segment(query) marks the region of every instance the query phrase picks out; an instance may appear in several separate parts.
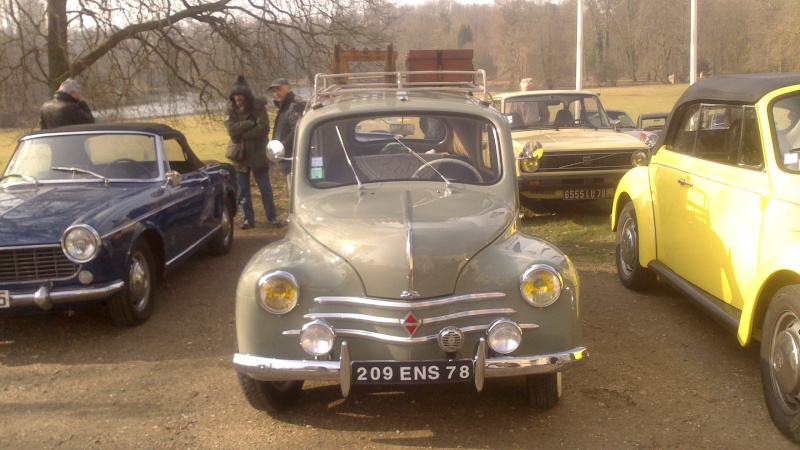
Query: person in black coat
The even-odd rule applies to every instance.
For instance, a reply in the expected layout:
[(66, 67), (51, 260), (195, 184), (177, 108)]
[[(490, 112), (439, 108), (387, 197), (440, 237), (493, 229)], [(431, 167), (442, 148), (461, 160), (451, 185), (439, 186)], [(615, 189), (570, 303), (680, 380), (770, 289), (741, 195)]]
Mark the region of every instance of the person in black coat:
[(237, 182), (239, 190), (239, 198), (238, 202), (244, 218), (240, 228), (245, 229), (254, 228), (255, 221), (250, 186), (250, 173), (252, 172), (261, 193), (262, 201), (267, 219), (273, 227), (279, 228), (283, 225), (278, 221), (269, 174), (270, 164), (266, 154), (267, 141), (270, 129), (265, 100), (255, 98), (249, 85), (241, 74), (231, 88), (229, 97), (230, 103), (224, 124), (232, 140), (244, 143), (244, 159), (240, 161), (231, 161), (236, 170)]
[[(280, 141), (285, 149), (284, 158), (292, 158), (296, 124), (303, 114), (305, 107), (305, 102), (293, 92), (289, 82), (284, 78), (278, 78), (270, 85), (269, 89), (274, 99), (273, 103), (278, 109), (275, 121), (272, 139)], [(291, 171), (291, 160), (281, 161), (275, 171), (287, 175), (287, 189), (289, 188), (288, 183), (288, 175)]]
[(63, 82), (55, 93), (52, 99), (45, 102), (40, 109), (40, 125), (41, 129), (46, 129), (69, 125), (94, 123), (95, 119), (87, 103), (82, 97), (80, 93), (80, 87), (74, 79), (69, 78)]

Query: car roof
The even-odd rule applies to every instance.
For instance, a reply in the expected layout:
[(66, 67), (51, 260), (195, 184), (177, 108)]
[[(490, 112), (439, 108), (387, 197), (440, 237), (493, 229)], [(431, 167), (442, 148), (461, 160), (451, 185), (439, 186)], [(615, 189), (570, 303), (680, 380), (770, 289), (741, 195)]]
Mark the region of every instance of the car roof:
[(185, 140), (184, 136), (181, 132), (170, 127), (168, 125), (156, 123), (140, 123), (100, 123), (76, 125), (72, 125), (35, 131), (27, 133), (24, 137), (36, 135), (37, 136), (52, 134), (56, 134), (78, 132), (104, 132), (108, 131), (113, 132), (141, 132), (153, 134), (161, 136), (166, 139), (178, 139)]
[(731, 102), (747, 104), (754, 104), (766, 94), (780, 88), (800, 84), (800, 73), (753, 73), (749, 74), (743, 74), (716, 76), (699, 80), (690, 86), (679, 99), (676, 106), (686, 103), (692, 103), (701, 101), (716, 102)]
[(496, 94), (492, 96), (497, 99), (507, 99), (528, 96), (551, 95), (587, 95), (596, 96), (596, 93), (588, 91), (566, 90), (536, 90), (532, 91), (522, 91), (508, 92)]

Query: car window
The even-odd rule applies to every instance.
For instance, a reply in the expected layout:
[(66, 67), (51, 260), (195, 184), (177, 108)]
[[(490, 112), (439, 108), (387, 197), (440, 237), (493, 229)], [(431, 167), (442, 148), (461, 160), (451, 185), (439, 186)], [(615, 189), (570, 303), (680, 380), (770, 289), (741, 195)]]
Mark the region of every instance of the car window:
[(187, 155), (185, 150), (181, 144), (177, 139), (165, 139), (163, 142), (165, 153), (168, 163), (166, 170), (175, 170), (182, 174), (185, 174), (198, 169), (192, 164), (191, 160)]
[(361, 183), (396, 181), (410, 181), (417, 182), (439, 180), (443, 176), (454, 182), (473, 184), (492, 184), (499, 180), (500, 174), (498, 132), (492, 123), (481, 117), (451, 116), (431, 114), (407, 115), (380, 115), (326, 122), (317, 126), (310, 134), (309, 156), (306, 174), (312, 185), (319, 188), (327, 188), (356, 183), (356, 175)]
[(795, 94), (790, 96), (784, 97), (774, 103), (770, 109), (771, 123), (774, 125), (777, 142), (776, 148), (778, 152), (777, 159), (780, 165), (785, 169), (791, 171), (800, 171), (800, 95)]
[(537, 128), (559, 128), (567, 126), (586, 126), (600, 128), (611, 128), (611, 123), (599, 100), (595, 95), (575, 93), (556, 93), (514, 97), (506, 100), (504, 114), (508, 117), (514, 128), (524, 127)]

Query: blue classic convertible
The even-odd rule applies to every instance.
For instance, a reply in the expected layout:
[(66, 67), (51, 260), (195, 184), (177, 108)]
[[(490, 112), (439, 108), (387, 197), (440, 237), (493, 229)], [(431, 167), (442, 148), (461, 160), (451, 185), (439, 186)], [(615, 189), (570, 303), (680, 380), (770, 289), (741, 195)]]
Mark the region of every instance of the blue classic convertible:
[(63, 127), (31, 133), (21, 138), (0, 180), (0, 314), (73, 308), (82, 304), (105, 301), (115, 325), (131, 326), (143, 323), (153, 312), (156, 281), (196, 251), (206, 246), (212, 255), (224, 255), (230, 251), (233, 239), (232, 219), (236, 212), (236, 187), (234, 170), (230, 164), (206, 163), (199, 160), (191, 150), (183, 134), (163, 124), (98, 124)]

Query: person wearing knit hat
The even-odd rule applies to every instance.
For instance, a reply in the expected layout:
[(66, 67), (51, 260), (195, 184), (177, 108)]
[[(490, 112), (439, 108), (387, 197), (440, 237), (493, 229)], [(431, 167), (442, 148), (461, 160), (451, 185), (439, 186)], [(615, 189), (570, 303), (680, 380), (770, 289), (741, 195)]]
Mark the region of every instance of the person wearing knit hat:
[(238, 202), (243, 216), (242, 229), (249, 229), (255, 227), (255, 222), (250, 185), (250, 173), (252, 173), (260, 192), (267, 220), (274, 227), (279, 228), (283, 225), (277, 219), (277, 212), (274, 201), (269, 175), (270, 164), (266, 152), (267, 142), (270, 129), (266, 106), (266, 101), (255, 97), (249, 85), (243, 76), (239, 75), (232, 86), (229, 96), (229, 105), (224, 125), (233, 142), (243, 142), (244, 158), (240, 161), (231, 161), (235, 168), (239, 194)]

